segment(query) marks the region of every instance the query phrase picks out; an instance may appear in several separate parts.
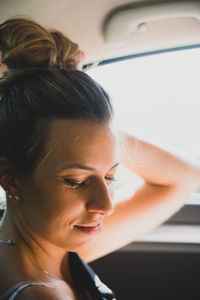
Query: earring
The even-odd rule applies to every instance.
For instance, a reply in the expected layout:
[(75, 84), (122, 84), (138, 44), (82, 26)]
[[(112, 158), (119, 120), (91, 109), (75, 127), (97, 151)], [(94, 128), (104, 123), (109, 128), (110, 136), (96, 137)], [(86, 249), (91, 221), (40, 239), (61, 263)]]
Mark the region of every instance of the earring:
[(19, 196), (17, 195), (13, 195), (8, 193), (10, 192), (6, 191), (6, 195), (7, 195), (9, 199), (13, 199), (14, 197), (15, 200), (19, 200)]
[(11, 193), (10, 195), (9, 193), (6, 189), (5, 191), (6, 195), (10, 200), (12, 197)]

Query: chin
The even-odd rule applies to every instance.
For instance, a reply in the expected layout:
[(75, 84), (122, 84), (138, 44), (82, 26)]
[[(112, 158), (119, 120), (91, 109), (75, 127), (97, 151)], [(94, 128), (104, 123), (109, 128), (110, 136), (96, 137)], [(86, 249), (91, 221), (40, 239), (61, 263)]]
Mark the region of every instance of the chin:
[(84, 251), (88, 249), (92, 243), (94, 239), (94, 237), (86, 241), (80, 241), (80, 242), (75, 244), (75, 243), (69, 247), (68, 248), (67, 250), (71, 252), (75, 252)]

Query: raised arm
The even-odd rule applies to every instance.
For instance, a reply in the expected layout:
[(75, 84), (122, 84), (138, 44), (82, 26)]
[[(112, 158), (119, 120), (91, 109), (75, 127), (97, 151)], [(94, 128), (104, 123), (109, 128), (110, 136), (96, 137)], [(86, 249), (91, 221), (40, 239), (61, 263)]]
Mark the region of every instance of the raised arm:
[(190, 193), (196, 190), (200, 184), (200, 163), (156, 146), (136, 138), (123, 132), (120, 132), (121, 148), (121, 153), (120, 162), (126, 167), (136, 174), (142, 179), (139, 185), (135, 186), (130, 186), (128, 193), (121, 193), (120, 190), (116, 192), (116, 198), (120, 197), (116, 204), (114, 214), (104, 219), (104, 230), (96, 238), (94, 242), (88, 250), (81, 254), (86, 261), (91, 261), (117, 249), (133, 241), (143, 234), (153, 229), (165, 221), (183, 206)]
[(168, 186), (172, 187), (181, 185), (184, 189), (188, 189), (190, 193), (200, 185), (200, 163), (190, 158), (166, 149), (162, 149), (159, 147), (149, 143), (141, 140), (126, 133), (121, 131), (120, 134), (121, 153), (120, 162), (127, 168), (136, 174), (144, 180), (148, 184), (163, 186)]

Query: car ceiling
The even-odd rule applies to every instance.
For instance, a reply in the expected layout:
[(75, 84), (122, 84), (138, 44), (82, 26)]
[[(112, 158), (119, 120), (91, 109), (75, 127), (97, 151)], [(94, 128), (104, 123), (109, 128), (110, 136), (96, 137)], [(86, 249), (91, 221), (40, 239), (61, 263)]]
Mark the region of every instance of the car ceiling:
[[(185, 9), (185, 15), (174, 14), (163, 19), (154, 21), (147, 21), (147, 32), (131, 32), (125, 40), (115, 43), (105, 40), (104, 29), (105, 22), (112, 11), (118, 11), (121, 6), (136, 8), (149, 5), (150, 7), (156, 3), (164, 4), (167, 2), (175, 3), (173, 2), (183, 3), (188, 1), (155, 1), (151, 0), (141, 1), (111, 0), (34, 0), (0, 0), (0, 22), (14, 16), (24, 16), (32, 18), (48, 28), (55, 28), (60, 30), (80, 45), (81, 49), (86, 53), (85, 63), (97, 62), (103, 60), (138, 53), (176, 47), (199, 44), (200, 42), (200, 23), (198, 19), (193, 16), (187, 16), (187, 6)], [(197, 3), (195, 10), (200, 12), (199, 0), (193, 1), (189, 0), (190, 3)], [(160, 8), (160, 13), (165, 10), (164, 6)]]

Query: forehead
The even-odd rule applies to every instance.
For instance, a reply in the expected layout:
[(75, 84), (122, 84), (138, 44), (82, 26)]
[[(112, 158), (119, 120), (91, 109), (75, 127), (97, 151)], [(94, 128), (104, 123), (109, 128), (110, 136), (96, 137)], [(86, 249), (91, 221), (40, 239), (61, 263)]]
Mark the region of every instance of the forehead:
[(119, 151), (118, 135), (114, 126), (112, 123), (99, 124), (91, 121), (78, 120), (62, 120), (58, 119), (53, 121), (51, 123), (44, 148), (44, 154), (40, 166), (48, 162), (49, 167), (52, 162), (56, 169), (62, 168), (62, 165), (68, 163), (75, 163), (86, 164), (92, 166), (99, 167), (103, 165), (114, 164), (118, 161)]

